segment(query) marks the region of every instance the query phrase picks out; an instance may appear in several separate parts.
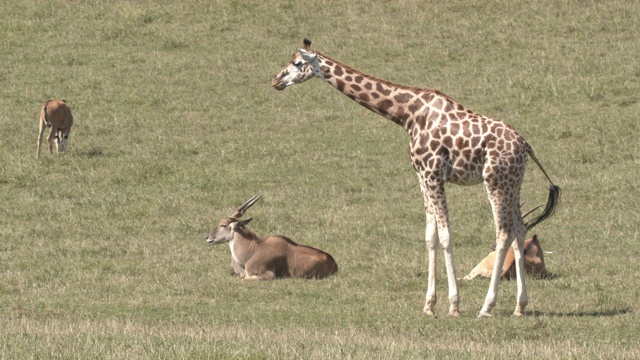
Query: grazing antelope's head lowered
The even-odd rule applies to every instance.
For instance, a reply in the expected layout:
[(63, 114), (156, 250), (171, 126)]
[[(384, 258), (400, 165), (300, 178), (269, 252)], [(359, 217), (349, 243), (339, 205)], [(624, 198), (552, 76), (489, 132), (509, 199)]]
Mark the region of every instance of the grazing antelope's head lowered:
[(239, 207), (234, 214), (222, 219), (217, 227), (213, 229), (206, 240), (209, 243), (214, 245), (229, 242), (233, 240), (235, 231), (243, 227), (253, 219), (240, 220), (244, 214), (244, 212), (248, 209), (260, 199), (263, 195), (254, 195)]
[(74, 121), (71, 111), (65, 100), (49, 100), (44, 103), (41, 109), (39, 120), (39, 130), (37, 142), (37, 157), (40, 157), (40, 150), (42, 141), (46, 128), (50, 128), (49, 134), (47, 140), (50, 155), (53, 153), (52, 149), (54, 141), (56, 146), (56, 154), (58, 155), (66, 149), (70, 131)]

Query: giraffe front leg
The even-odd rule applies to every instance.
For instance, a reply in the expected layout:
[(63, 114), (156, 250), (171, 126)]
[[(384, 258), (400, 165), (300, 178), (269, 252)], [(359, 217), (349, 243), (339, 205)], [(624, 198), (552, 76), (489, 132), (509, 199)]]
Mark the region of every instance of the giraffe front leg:
[(430, 207), (431, 211), (434, 215), (434, 221), (437, 227), (437, 237), (444, 251), (445, 264), (447, 273), (448, 285), (448, 297), (450, 306), (448, 316), (459, 316), (459, 297), (453, 257), (453, 243), (449, 228), (448, 210), (446, 198), (444, 183), (441, 179), (433, 175), (428, 179), (426, 189), (426, 194), (429, 200)]
[(434, 308), (437, 301), (436, 286), (436, 266), (437, 250), (438, 236), (436, 230), (436, 223), (435, 216), (427, 211), (426, 220), (427, 218), (426, 233), (426, 243), (428, 250), (428, 286), (426, 294), (426, 302), (423, 311), (426, 315), (434, 316)]
[(449, 229), (446, 225), (444, 226), (439, 226), (438, 232), (438, 236), (440, 240), (440, 243), (443, 248), (448, 280), (448, 295), (450, 306), (448, 316), (459, 316), (459, 297), (453, 257), (453, 243), (451, 240)]

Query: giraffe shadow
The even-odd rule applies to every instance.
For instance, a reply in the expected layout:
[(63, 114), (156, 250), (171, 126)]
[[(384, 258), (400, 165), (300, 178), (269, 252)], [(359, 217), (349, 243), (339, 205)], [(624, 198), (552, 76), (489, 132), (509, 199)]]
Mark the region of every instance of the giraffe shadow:
[(620, 316), (628, 314), (633, 312), (632, 308), (616, 308), (599, 310), (589, 311), (580, 311), (558, 312), (551, 312), (537, 311), (527, 312), (528, 315), (536, 317), (609, 317)]

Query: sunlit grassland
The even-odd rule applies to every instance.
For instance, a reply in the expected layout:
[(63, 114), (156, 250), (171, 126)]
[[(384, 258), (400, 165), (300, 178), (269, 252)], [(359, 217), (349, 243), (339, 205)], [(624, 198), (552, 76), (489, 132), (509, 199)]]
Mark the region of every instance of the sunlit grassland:
[[(638, 279), (639, 169), (640, 7), (637, 2), (451, 2), (430, 4), (418, 1), (370, 2), (100, 1), (4, 1), (0, 6), (0, 106), (0, 358), (494, 358), (639, 358)], [(515, 282), (502, 282), (493, 320), (474, 319), (485, 297), (488, 281), (460, 282), (462, 317), (447, 319), (445, 267), (439, 263), (437, 319), (421, 316), (426, 286), (425, 222), (417, 180), (407, 156), (408, 137), (401, 128), (367, 111), (322, 82), (314, 80), (279, 93), (270, 88), (270, 79), (285, 64), (306, 35), (315, 49), (367, 73), (404, 84), (439, 89), (475, 111), (509, 122), (528, 140), (547, 171), (565, 193), (558, 213), (535, 229), (547, 254), (547, 269), (559, 275), (554, 281), (527, 280), (530, 300), (526, 318), (510, 318), (515, 304)], [(265, 197), (250, 210), (251, 226), (259, 234), (281, 233), (332, 253), (341, 268), (337, 276), (321, 281), (245, 282), (229, 275), (229, 249), (206, 246), (204, 238), (215, 223), (256, 192)], [(447, 187), (458, 276), (462, 276), (487, 254), (495, 234), (484, 187)], [(35, 159), (38, 109), (47, 98), (67, 98), (76, 118), (66, 155)], [(531, 163), (521, 192), (529, 207), (546, 200), (546, 179)]]

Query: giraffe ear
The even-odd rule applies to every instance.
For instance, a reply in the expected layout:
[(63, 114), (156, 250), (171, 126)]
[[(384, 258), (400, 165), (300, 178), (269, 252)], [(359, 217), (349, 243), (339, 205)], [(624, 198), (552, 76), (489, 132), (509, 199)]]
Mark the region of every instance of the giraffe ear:
[(316, 60), (317, 59), (317, 55), (309, 51), (307, 51), (303, 49), (300, 49), (298, 50), (302, 58), (308, 63), (310, 63)]
[(310, 50), (311, 42), (312, 41), (306, 38), (304, 38), (303, 41), (303, 46), (305, 50)]

